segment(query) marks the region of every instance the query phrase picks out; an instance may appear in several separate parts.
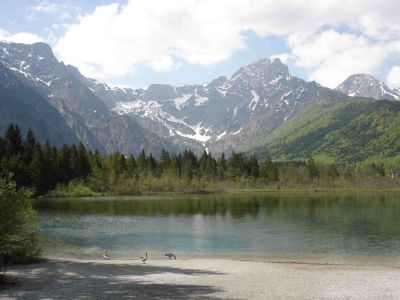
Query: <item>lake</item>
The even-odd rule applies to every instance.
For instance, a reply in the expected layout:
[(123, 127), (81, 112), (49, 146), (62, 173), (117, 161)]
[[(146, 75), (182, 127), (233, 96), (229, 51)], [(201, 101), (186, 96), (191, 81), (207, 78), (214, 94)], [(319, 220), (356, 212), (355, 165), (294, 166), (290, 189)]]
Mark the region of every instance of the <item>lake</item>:
[(35, 199), (34, 206), (38, 209), (39, 229), (46, 256), (92, 259), (101, 258), (104, 249), (108, 249), (114, 259), (136, 259), (147, 251), (152, 259), (163, 258), (163, 253), (172, 252), (180, 258), (204, 257), (211, 258), (227, 258), (276, 261), (303, 261), (323, 263), (384, 264), (400, 266), (400, 196), (396, 194), (361, 194), (347, 193), (330, 195), (323, 193), (298, 194), (274, 193), (248, 193), (244, 194), (223, 194), (198, 196), (61, 198), (53, 199), (47, 198)]

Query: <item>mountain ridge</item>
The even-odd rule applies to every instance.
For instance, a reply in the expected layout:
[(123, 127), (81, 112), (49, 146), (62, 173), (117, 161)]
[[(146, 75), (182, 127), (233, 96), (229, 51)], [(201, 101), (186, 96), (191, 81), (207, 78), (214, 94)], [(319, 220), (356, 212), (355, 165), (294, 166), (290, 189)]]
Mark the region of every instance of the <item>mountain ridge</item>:
[(385, 99), (392, 100), (400, 100), (400, 89), (390, 89), (384, 82), (380, 81), (371, 75), (369, 74), (353, 74), (340, 84), (336, 89), (340, 91), (349, 96), (356, 97), (370, 97), (379, 100)]
[(56, 145), (60, 146), (65, 143), (71, 144), (78, 143), (78, 140), (73, 132), (69, 127), (59, 112), (46, 101), (40, 94), (30, 87), (25, 85), (7, 68), (0, 62), (0, 131), (4, 132), (10, 123), (18, 123), (22, 131), (25, 132), (30, 128), (37, 133), (37, 139), (43, 143), (47, 140), (49, 140)]
[(190, 148), (198, 152), (206, 150), (216, 153), (243, 150), (270, 135), (286, 123), (314, 110), (321, 110), (349, 100), (348, 94), (359, 97), (364, 97), (364, 101), (374, 101), (388, 95), (394, 95), (391, 100), (397, 100), (397, 89), (390, 89), (382, 82), (367, 74), (353, 74), (334, 90), (324, 87), (314, 81), (306, 81), (290, 74), (288, 66), (279, 59), (265, 58), (241, 67), (229, 77), (221, 76), (206, 84), (191, 84), (176, 86), (165, 84), (152, 84), (146, 89), (139, 89), (112, 87), (82, 75), (76, 67), (59, 62), (54, 55), (50, 46), (41, 42), (30, 45), (0, 42), (0, 61), (24, 84), (34, 89), (60, 113), (77, 138), (92, 150), (96, 149), (105, 152), (139, 153), (143, 149), (156, 155), (164, 148), (173, 151), (185, 148)]
[[(278, 59), (265, 58), (239, 68), (231, 77), (221, 76), (207, 84), (177, 86), (154, 84), (145, 89), (131, 89), (117, 90), (92, 81), (96, 85), (91, 89), (98, 90), (97, 95), (110, 105), (116, 106), (110, 108), (121, 115), (127, 115), (138, 121), (141, 125), (155, 130), (160, 136), (182, 140), (192, 140), (192, 146), (218, 152), (235, 150), (238, 146), (244, 146), (250, 139), (257, 138), (268, 133), (283, 122), (299, 113), (305, 106), (328, 99), (342, 99), (346, 96), (339, 92), (324, 87), (313, 81), (307, 82), (290, 74), (287, 66)], [(121, 94), (122, 101), (117, 101), (113, 104), (111, 100), (117, 94)]]
[(400, 101), (380, 100), (371, 102), (360, 99), (352, 99), (321, 110), (313, 110), (290, 122), (280, 127), (264, 140), (259, 142), (259, 145), (249, 149), (249, 153), (255, 154), (262, 159), (270, 155), (273, 159), (287, 160), (304, 160), (311, 156), (316, 157), (320, 161), (332, 163), (361, 163), (370, 161), (375, 162), (379, 161), (394, 165), (400, 162)]
[(10, 69), (19, 80), (37, 91), (54, 107), (59, 111), (80, 140), (90, 149), (106, 153), (118, 152), (136, 154), (145, 149), (156, 154), (160, 152), (161, 148), (174, 149), (173, 145), (138, 125), (134, 120), (119, 116), (111, 111), (91, 90), (78, 79), (79, 71), (58, 61), (55, 57), (49, 45), (42, 43), (36, 43), (31, 45), (11, 43), (0, 43), (0, 58), (4, 65)]

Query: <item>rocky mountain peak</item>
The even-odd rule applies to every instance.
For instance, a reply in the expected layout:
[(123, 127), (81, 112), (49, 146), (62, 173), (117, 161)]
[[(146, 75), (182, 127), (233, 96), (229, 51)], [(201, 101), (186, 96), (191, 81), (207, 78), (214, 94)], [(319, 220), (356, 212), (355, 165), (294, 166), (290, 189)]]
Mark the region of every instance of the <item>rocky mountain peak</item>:
[(234, 81), (252, 82), (258, 84), (262, 83), (266, 84), (278, 78), (282, 78), (290, 75), (287, 65), (283, 64), (279, 58), (272, 59), (266, 58), (247, 65), (241, 68), (236, 72), (232, 76), (229, 80)]
[(224, 84), (228, 79), (226, 76), (221, 76), (215, 79), (210, 82), (209, 86), (214, 87), (220, 86)]
[(283, 122), (296, 115), (310, 105), (315, 104), (327, 99), (333, 99), (337, 101), (345, 97), (342, 93), (325, 88), (314, 82), (307, 82), (290, 74), (287, 66), (278, 58), (273, 59), (265, 58), (242, 67), (229, 78), (221, 76), (213, 80), (208, 84), (196, 85), (173, 86), (167, 85), (152, 85), (146, 90), (128, 92), (132, 99), (125, 96), (127, 94), (107, 91), (97, 92), (98, 96), (108, 103), (109, 107), (119, 114), (129, 116), (145, 127), (153, 130), (161, 136), (175, 141), (180, 144), (190, 142), (190, 147), (198, 147), (207, 148), (211, 151), (228, 151), (240, 145), (244, 145), (250, 140), (266, 134)]
[[(136, 97), (135, 91), (122, 88), (115, 88), (84, 77), (75, 66), (66, 65), (56, 59), (50, 47), (43, 43), (23, 44), (0, 42), (0, 53), (1, 63), (24, 85), (34, 90), (61, 114), (78, 139), (91, 149), (96, 149), (102, 152), (112, 152), (119, 151), (125, 153), (137, 153), (142, 149), (147, 149), (156, 154), (164, 147), (170, 149), (173, 145), (138, 125), (134, 120), (122, 118), (108, 109), (106, 105), (98, 96), (97, 91), (101, 94), (103, 90), (108, 93), (124, 94), (129, 99)], [(119, 138), (115, 139), (116, 134)]]
[(33, 52), (34, 53), (41, 56), (42, 57), (50, 59), (54, 59), (55, 57), (53, 52), (51, 48), (48, 44), (40, 42), (39, 42), (31, 45), (32, 50)]
[(56, 63), (58, 62), (54, 55), (52, 50), (50, 46), (44, 43), (25, 44), (5, 42), (0, 42), (0, 58), (3, 60), (12, 61), (19, 64), (22, 68), (26, 68), (30, 66), (37, 65), (43, 66), (48, 63)]
[(346, 80), (337, 87), (336, 90), (353, 97), (370, 97), (378, 100), (383, 99), (396, 100), (400, 100), (400, 94), (398, 90), (394, 89), (390, 89), (384, 82), (380, 81), (371, 75), (369, 74), (354, 74), (349, 76)]
[(175, 94), (175, 90), (173, 89), (175, 88), (170, 85), (162, 84), (152, 84), (148, 87), (146, 96), (148, 99), (160, 101), (167, 99), (173, 98)]

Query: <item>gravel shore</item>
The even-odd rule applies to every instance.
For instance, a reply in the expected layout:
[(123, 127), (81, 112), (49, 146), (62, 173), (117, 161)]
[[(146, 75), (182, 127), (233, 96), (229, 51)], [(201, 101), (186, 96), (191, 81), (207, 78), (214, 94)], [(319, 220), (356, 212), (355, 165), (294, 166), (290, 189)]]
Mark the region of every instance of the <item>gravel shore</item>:
[(55, 259), (35, 264), (14, 266), (9, 272), (10, 277), (18, 283), (0, 292), (0, 299), (400, 299), (400, 268), (378, 267), (367, 266), (264, 262), (212, 259), (164, 260), (151, 260), (144, 264), (137, 261), (121, 260), (102, 261), (98, 260), (76, 260)]

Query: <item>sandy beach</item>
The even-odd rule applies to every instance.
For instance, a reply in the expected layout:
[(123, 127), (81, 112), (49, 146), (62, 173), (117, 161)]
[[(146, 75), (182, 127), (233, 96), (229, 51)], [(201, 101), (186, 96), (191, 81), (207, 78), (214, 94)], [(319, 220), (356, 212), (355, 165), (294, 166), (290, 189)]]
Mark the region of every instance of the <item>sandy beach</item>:
[(138, 261), (116, 260), (105, 261), (91, 260), (52, 259), (48, 261), (35, 264), (15, 266), (8, 272), (12, 279), (16, 280), (17, 284), (0, 292), (0, 298), (5, 299), (339, 299), (400, 299), (400, 268), (347, 265), (334, 265), (299, 263), (241, 261), (217, 259), (162, 260), (151, 260), (145, 265)]

